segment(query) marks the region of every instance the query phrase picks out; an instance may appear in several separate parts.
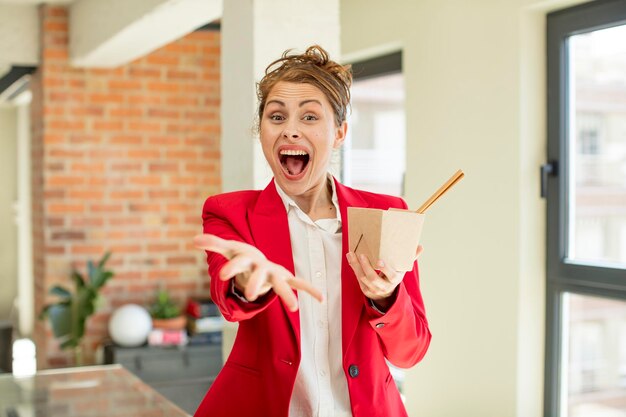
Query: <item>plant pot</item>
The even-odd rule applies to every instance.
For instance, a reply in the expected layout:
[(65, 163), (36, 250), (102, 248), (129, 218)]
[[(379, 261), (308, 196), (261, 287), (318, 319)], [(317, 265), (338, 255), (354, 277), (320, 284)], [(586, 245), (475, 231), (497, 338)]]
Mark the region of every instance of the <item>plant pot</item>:
[(153, 328), (157, 329), (170, 330), (180, 330), (185, 329), (187, 320), (186, 316), (182, 315), (177, 317), (168, 319), (160, 319), (152, 318)]

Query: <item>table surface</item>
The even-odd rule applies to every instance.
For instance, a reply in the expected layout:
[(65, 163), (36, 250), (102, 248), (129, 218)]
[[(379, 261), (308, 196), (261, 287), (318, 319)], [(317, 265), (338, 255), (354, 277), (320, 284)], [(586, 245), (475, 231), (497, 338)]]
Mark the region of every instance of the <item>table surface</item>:
[(121, 417), (188, 417), (190, 416), (120, 365), (104, 365), (106, 366), (84, 367), (42, 371), (31, 377), (16, 378), (9, 374), (0, 374), (0, 417)]

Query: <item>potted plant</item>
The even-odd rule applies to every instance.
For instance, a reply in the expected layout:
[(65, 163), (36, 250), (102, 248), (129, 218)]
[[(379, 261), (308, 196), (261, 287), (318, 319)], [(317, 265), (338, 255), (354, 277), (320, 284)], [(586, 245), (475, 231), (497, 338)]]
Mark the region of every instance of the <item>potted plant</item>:
[(73, 350), (75, 362), (77, 366), (83, 365), (82, 348), (82, 340), (84, 336), (86, 320), (95, 312), (99, 291), (114, 275), (112, 271), (105, 269), (105, 265), (112, 253), (107, 252), (96, 265), (91, 259), (87, 263), (87, 277), (83, 276), (77, 269), (72, 268), (71, 277), (75, 287), (73, 292), (60, 285), (55, 285), (48, 292), (58, 297), (59, 301), (46, 305), (40, 313), (39, 319), (48, 318), (54, 335), (60, 342), (60, 348)]
[(181, 314), (181, 309), (171, 298), (168, 292), (162, 289), (157, 294), (157, 298), (150, 308), (150, 313), (152, 317), (153, 324), (153, 328), (171, 330), (180, 330), (185, 328), (186, 324), (186, 317)]

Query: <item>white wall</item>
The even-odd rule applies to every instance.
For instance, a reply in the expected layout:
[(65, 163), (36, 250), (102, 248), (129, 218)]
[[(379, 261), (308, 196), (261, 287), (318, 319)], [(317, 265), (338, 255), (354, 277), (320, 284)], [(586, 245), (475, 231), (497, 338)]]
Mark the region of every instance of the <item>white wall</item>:
[(542, 416), (545, 270), (545, 204), (539, 197), (539, 166), (545, 160), (545, 13), (567, 5), (568, 1), (439, 0), (403, 0), (380, 2), (373, 0), (341, 0), (342, 53), (347, 62), (402, 48), (406, 84), (407, 138), (407, 164), (406, 193), (409, 206), (416, 207), (458, 168), (465, 170), (467, 177), (429, 211), (422, 238), (425, 251), (421, 258), (421, 283), (433, 335), (432, 347), (423, 362), (407, 373), (406, 389), (407, 407), (411, 416), (473, 416)]
[(16, 172), (16, 134), (17, 114), (15, 108), (0, 108), (0, 319), (7, 319), (17, 293), (17, 252), (16, 247), (17, 231), (14, 219), (13, 204), (16, 198), (17, 191)]

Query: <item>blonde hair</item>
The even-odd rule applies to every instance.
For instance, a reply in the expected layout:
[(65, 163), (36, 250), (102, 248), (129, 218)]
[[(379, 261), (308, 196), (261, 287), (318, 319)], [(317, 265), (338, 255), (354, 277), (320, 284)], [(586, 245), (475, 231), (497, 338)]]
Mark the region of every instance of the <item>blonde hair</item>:
[(352, 81), (351, 66), (344, 66), (330, 59), (328, 54), (320, 45), (312, 45), (302, 54), (290, 54), (291, 50), (285, 51), (280, 58), (271, 63), (266, 69), (264, 77), (257, 85), (258, 109), (258, 117), (259, 123), (262, 118), (267, 98), (273, 87), (280, 81), (310, 84), (320, 89), (325, 95), (333, 108), (335, 120), (338, 127), (346, 120), (350, 99), (350, 89)]

